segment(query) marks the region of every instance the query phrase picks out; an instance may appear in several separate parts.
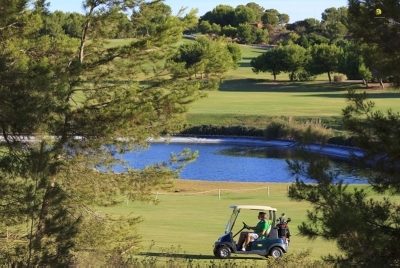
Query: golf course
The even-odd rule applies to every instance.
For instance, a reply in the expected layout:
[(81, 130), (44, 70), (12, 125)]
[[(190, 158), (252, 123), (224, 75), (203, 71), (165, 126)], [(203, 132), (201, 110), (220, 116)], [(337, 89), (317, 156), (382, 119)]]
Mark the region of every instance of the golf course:
[[(215, 264), (233, 261), (238, 264), (253, 262), (254, 266), (265, 264), (265, 258), (257, 255), (233, 255), (230, 260), (217, 260), (213, 254), (213, 244), (223, 233), (231, 212), (228, 206), (241, 204), (270, 206), (278, 209), (278, 215), (284, 213), (293, 220), (289, 224), (292, 235), (288, 254), (300, 254), (310, 249), (310, 259), (317, 260), (323, 255), (339, 253), (334, 242), (318, 239), (311, 241), (298, 235), (297, 226), (306, 220), (306, 211), (310, 208), (309, 204), (290, 201), (287, 196), (288, 184), (224, 182), (193, 181), (181, 179), (176, 181), (174, 187), (168, 191), (154, 191), (154, 197), (160, 204), (148, 204), (124, 202), (116, 208), (101, 208), (100, 213), (114, 213), (121, 215), (133, 213), (144, 218), (138, 229), (142, 237), (142, 241), (138, 260), (147, 263), (168, 263), (179, 260), (186, 262)], [(342, 110), (346, 105), (347, 89), (354, 89), (361, 92), (367, 91), (379, 110), (385, 111), (390, 108), (399, 110), (397, 103), (400, 93), (394, 89), (373, 87), (367, 89), (358, 81), (350, 81), (329, 83), (327, 75), (318, 76), (315, 82), (290, 82), (287, 74), (280, 74), (275, 82), (269, 73), (254, 74), (250, 66), (251, 59), (265, 50), (248, 46), (242, 46), (242, 60), (238, 68), (227, 73), (226, 79), (217, 91), (208, 92), (208, 97), (194, 103), (187, 116), (188, 123), (192, 125), (245, 126), (264, 128), (268, 120), (279, 117), (292, 118), (306, 118), (320, 120), (328, 127), (340, 129), (339, 122)], [(240, 219), (233, 231), (240, 231), (242, 220), (251, 225), (257, 222), (256, 211), (252, 217)], [(366, 185), (349, 186), (350, 190), (354, 187), (369, 189)], [(384, 197), (373, 193), (371, 197), (379, 199)]]
[(242, 60), (236, 70), (232, 70), (227, 73), (226, 79), (221, 85), (218, 91), (209, 92), (208, 97), (195, 102), (188, 113), (188, 121), (194, 125), (208, 124), (217, 125), (230, 125), (239, 124), (257, 127), (261, 127), (268, 118), (282, 117), (323, 119), (328, 126), (333, 121), (341, 116), (342, 109), (346, 107), (346, 96), (349, 89), (368, 93), (371, 100), (375, 102), (377, 109), (384, 111), (390, 108), (396, 111), (400, 111), (397, 104), (400, 97), (400, 92), (389, 88), (382, 89), (373, 83), (368, 89), (359, 81), (349, 81), (328, 83), (328, 74), (318, 75), (316, 80), (311, 82), (290, 82), (287, 72), (277, 76), (277, 81), (273, 81), (273, 76), (268, 73), (254, 73), (250, 65), (251, 59), (263, 53), (265, 49), (249, 46), (242, 46)]
[(53, 0), (6, 0), (0, 7), (0, 211), (0, 267), (166, 267), (170, 268), (291, 267), (400, 267), (400, 147), (400, 9), (397, 1), (365, 1), (294, 3), (264, 7), (254, 2), (179, 2), (159, 0), (71, 0), (65, 5)]

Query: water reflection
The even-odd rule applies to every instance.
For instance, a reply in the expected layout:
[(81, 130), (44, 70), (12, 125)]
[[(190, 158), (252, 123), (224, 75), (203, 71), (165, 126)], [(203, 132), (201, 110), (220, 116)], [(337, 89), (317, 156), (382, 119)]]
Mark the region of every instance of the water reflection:
[[(180, 174), (183, 179), (215, 181), (258, 182), (293, 182), (294, 178), (290, 176), (287, 167), (286, 159), (295, 159), (299, 157), (298, 153), (295, 149), (276, 147), (244, 146), (216, 144), (188, 144), (172, 143), (168, 144), (154, 143), (148, 150), (140, 152), (133, 152), (122, 155), (122, 158), (130, 163), (133, 168), (142, 168), (148, 165), (168, 160), (171, 153), (178, 153), (185, 148), (189, 148), (193, 151), (199, 151), (199, 156), (196, 161), (187, 165)], [(334, 169), (338, 169), (342, 171), (343, 175), (341, 178), (347, 183), (363, 183), (356, 167), (347, 161), (340, 159), (329, 158), (332, 163)]]
[[(298, 150), (294, 148), (270, 147), (259, 148), (249, 147), (234, 147), (230, 148), (224, 149), (218, 152), (221, 155), (226, 155), (232, 157), (242, 157), (259, 158), (276, 159), (280, 159), (286, 162), (286, 160), (302, 160), (303, 158), (302, 153)], [(341, 176), (339, 177), (349, 183), (365, 183), (363, 174), (362, 170), (357, 167), (356, 163), (355, 163), (349, 159), (330, 157), (323, 155), (318, 155), (318, 158), (328, 159), (330, 161), (333, 171), (340, 171)], [(312, 155), (316, 155), (318, 154), (313, 153), (309, 153)]]

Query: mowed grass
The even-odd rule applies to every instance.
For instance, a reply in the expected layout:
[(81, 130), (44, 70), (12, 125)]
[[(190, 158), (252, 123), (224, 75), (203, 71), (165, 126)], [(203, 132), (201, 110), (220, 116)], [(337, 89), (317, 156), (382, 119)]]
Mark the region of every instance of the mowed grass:
[[(375, 87), (367, 90), (360, 82), (341, 82), (329, 83), (327, 74), (318, 75), (316, 81), (306, 82), (290, 82), (287, 73), (282, 73), (277, 76), (277, 81), (273, 81), (273, 76), (268, 73), (253, 73), (249, 61), (267, 51), (261, 48), (242, 45), (242, 58), (237, 69), (227, 72), (226, 78), (217, 91), (208, 92), (208, 97), (197, 101), (191, 105), (187, 118), (189, 124), (196, 125), (210, 124), (217, 125), (224, 123), (234, 123), (246, 126), (258, 126), (254, 115), (262, 119), (279, 116), (291, 117), (326, 118), (336, 118), (341, 116), (341, 110), (347, 106), (347, 89), (354, 89), (360, 92), (367, 91), (379, 110), (385, 111), (391, 108), (396, 111), (400, 111), (398, 103), (400, 96), (400, 92), (392, 89), (382, 89)], [(125, 45), (134, 39), (113, 39), (108, 46)], [(178, 45), (188, 42), (193, 42), (193, 40), (182, 38)], [(251, 120), (246, 119), (250, 116)]]
[[(138, 228), (143, 237), (142, 246), (138, 257), (173, 257), (189, 258), (199, 260), (209, 260), (216, 259), (213, 255), (213, 244), (224, 232), (225, 226), (232, 212), (229, 206), (242, 204), (259, 205), (267, 205), (278, 209), (278, 216), (283, 212), (293, 220), (289, 225), (292, 234), (289, 254), (295, 254), (310, 248), (312, 252), (310, 257), (317, 260), (323, 255), (339, 253), (334, 243), (329, 241), (324, 241), (320, 239), (310, 241), (303, 237), (299, 236), (297, 227), (301, 222), (306, 220), (306, 211), (311, 208), (306, 202), (298, 203), (289, 200), (286, 194), (289, 184), (222, 182), (214, 182), (183, 180), (177, 180), (173, 189), (167, 192), (163, 191), (154, 192), (154, 197), (161, 201), (158, 205), (135, 203), (125, 203), (115, 208), (101, 208), (99, 213), (108, 213), (123, 214), (132, 213), (143, 216), (144, 220)], [(257, 220), (257, 211), (242, 212), (233, 231), (238, 232), (242, 226), (243, 221), (249, 224), (255, 224)], [(265, 258), (257, 255), (233, 255), (234, 259), (250, 259), (262, 262)], [(367, 185), (357, 185), (358, 188), (368, 189)], [(371, 197), (382, 199), (381, 195), (375, 194)], [(399, 201), (400, 198), (396, 197), (395, 201)]]
[(226, 76), (226, 80), (221, 84), (218, 91), (209, 92), (208, 97), (195, 102), (191, 107), (187, 116), (188, 122), (193, 125), (202, 125), (206, 124), (221, 125), (235, 123), (245, 126), (259, 127), (261, 121), (273, 117), (303, 117), (320, 119), (324, 118), (328, 122), (338, 122), (328, 118), (337, 118), (341, 116), (342, 109), (348, 105), (346, 97), (349, 89), (353, 89), (359, 92), (367, 92), (371, 100), (376, 103), (376, 109), (383, 111), (390, 109), (400, 111), (398, 103), (400, 96), (400, 92), (392, 89), (381, 89), (375, 86), (367, 89), (359, 82), (339, 82), (329, 83), (327, 74), (318, 75), (316, 81), (304, 82), (290, 82), (287, 73), (282, 73), (277, 76), (277, 81), (273, 81), (273, 76), (268, 73), (261, 73), (257, 74), (252, 71), (250, 64), (251, 59), (263, 53), (264, 49), (248, 46), (242, 46), (242, 58), (238, 69), (229, 71)]
[[(296, 226), (305, 220), (305, 211), (310, 207), (305, 203), (297, 203), (289, 201), (286, 194), (288, 184), (246, 183), (211, 182), (179, 180), (172, 192), (158, 194), (157, 199), (162, 202), (157, 205), (134, 203), (121, 205), (116, 208), (100, 208), (102, 213), (126, 214), (132, 212), (145, 218), (138, 228), (143, 237), (142, 248), (139, 255), (143, 256), (156, 256), (160, 257), (171, 255), (187, 258), (202, 259), (215, 259), (213, 252), (213, 244), (224, 232), (226, 224), (232, 212), (229, 206), (242, 204), (259, 205), (267, 205), (277, 208), (279, 214), (283, 212), (293, 219), (290, 224), (292, 235), (290, 249), (290, 253), (297, 253), (308, 248), (312, 248), (312, 258), (319, 258), (322, 254), (337, 252), (334, 243), (320, 240), (310, 241), (299, 236)], [(240, 216), (233, 232), (238, 232), (243, 225), (243, 221), (253, 226), (257, 221), (257, 211), (252, 211), (253, 215), (243, 212), (246, 216)], [(247, 258), (261, 260), (266, 258), (256, 255), (234, 255), (235, 258)], [(268, 197), (266, 187), (270, 187), (270, 196)], [(218, 196), (218, 189), (221, 189), (220, 200)]]

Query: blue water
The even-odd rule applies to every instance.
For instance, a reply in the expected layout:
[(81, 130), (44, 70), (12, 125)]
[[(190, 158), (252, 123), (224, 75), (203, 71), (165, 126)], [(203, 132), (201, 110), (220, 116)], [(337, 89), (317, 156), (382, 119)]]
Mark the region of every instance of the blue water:
[[(130, 166), (136, 169), (140, 169), (152, 164), (167, 161), (172, 153), (177, 154), (185, 148), (189, 148), (193, 151), (198, 151), (199, 155), (196, 161), (188, 164), (180, 173), (182, 179), (214, 181), (253, 182), (281, 182), (285, 183), (294, 181), (294, 177), (290, 176), (285, 159), (291, 159), (295, 154), (294, 149), (271, 147), (249, 146), (226, 145), (220, 144), (190, 144), (172, 143), (168, 144), (160, 143), (152, 143), (150, 149), (139, 152), (133, 152), (122, 155), (123, 159), (128, 162)], [(336, 159), (332, 159), (332, 164), (335, 169), (345, 170), (345, 174), (340, 177), (347, 183), (365, 183), (358, 175), (358, 171), (355, 167), (351, 167), (346, 161)]]

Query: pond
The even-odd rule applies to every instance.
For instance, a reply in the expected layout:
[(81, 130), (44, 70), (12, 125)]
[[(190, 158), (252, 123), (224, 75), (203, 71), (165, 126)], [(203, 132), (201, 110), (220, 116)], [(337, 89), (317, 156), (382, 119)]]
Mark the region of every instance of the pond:
[[(296, 151), (293, 147), (272, 146), (260, 143), (233, 144), (215, 143), (178, 143), (172, 142), (168, 144), (162, 143), (152, 143), (150, 149), (139, 152), (132, 152), (122, 155), (122, 158), (128, 162), (132, 168), (140, 169), (148, 165), (165, 161), (169, 159), (171, 153), (177, 154), (185, 148), (189, 148), (193, 151), (198, 151), (200, 156), (193, 162), (188, 164), (181, 172), (181, 178), (191, 180), (220, 181), (243, 182), (280, 182), (284, 183), (293, 182), (294, 178), (289, 174), (286, 159), (293, 159), (296, 155)], [(339, 169), (343, 172), (342, 179), (347, 183), (365, 183), (357, 168), (344, 159), (331, 157), (330, 160), (334, 169)]]

